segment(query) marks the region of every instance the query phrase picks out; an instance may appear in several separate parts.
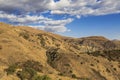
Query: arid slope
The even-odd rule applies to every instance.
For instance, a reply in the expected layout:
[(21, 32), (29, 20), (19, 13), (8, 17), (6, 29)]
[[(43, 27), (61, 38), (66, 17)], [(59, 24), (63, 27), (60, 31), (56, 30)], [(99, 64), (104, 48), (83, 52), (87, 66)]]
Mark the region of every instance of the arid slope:
[[(0, 80), (22, 80), (19, 76), (18, 78), (18, 73), (17, 71), (22, 70), (26, 67), (28, 67), (32, 68), (37, 71), (38, 75), (47, 75), (53, 79), (51, 80), (120, 80), (120, 41), (115, 40), (111, 41), (105, 38), (100, 36), (96, 36), (80, 38), (74, 38), (66, 37), (47, 32), (28, 27), (19, 27), (21, 26), (16, 27), (4, 23), (0, 23)], [(11, 75), (7, 75), (7, 73), (6, 69), (11, 65), (15, 65), (17, 66), (16, 72), (15, 72)]]

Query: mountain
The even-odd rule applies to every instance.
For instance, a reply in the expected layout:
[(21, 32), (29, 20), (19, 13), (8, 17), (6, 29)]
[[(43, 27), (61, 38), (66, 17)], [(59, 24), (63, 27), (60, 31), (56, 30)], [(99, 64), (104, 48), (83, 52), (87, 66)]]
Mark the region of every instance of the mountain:
[(77, 80), (120, 80), (120, 41), (118, 40), (110, 40), (104, 37), (100, 36), (95, 36), (79, 38), (74, 38), (62, 36), (48, 32), (47, 32), (29, 27), (22, 26), (18, 26), (16, 27), (8, 24), (2, 23), (0, 23), (0, 80), (41, 80), (42, 77), (42, 80)]

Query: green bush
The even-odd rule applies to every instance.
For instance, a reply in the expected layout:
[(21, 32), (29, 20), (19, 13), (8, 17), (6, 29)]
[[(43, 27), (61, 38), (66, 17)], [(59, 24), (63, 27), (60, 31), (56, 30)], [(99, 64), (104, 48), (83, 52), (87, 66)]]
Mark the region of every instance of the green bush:
[(80, 78), (80, 80), (91, 80), (88, 78)]
[(21, 36), (25, 39), (27, 40), (27, 38), (28, 40), (30, 36), (29, 35), (27, 32), (22, 32), (18, 35)]
[(38, 71), (42, 71), (42, 67), (43, 67), (40, 62), (29, 60), (27, 61), (22, 64), (22, 67), (26, 68), (25, 67), (34, 69), (34, 70)]
[(63, 76), (64, 74), (63, 73), (59, 73), (58, 75)]
[(33, 80), (53, 80), (51, 78), (46, 75), (42, 75), (44, 76), (37, 76), (32, 79)]
[(16, 70), (17, 66), (16, 65), (12, 65), (10, 66), (6, 69), (5, 70), (7, 73), (7, 75), (14, 74), (14, 73)]
[(72, 74), (72, 78), (77, 78), (75, 74)]
[(32, 79), (36, 74), (37, 76), (37, 73), (34, 69), (30, 68), (26, 68), (21, 71), (19, 71), (18, 70), (17, 75), (21, 80), (29, 79), (27, 80), (32, 80)]
[[(20, 78), (20, 80), (51, 80), (51, 78), (46, 75), (40, 76), (37, 75), (37, 71), (41, 71), (41, 69), (42, 65), (38, 62), (34, 61), (31, 61), (29, 60), (25, 62), (20, 64), (20, 63), (13, 64), (6, 69), (5, 70), (7, 73), (7, 75), (11, 74), (10, 75), (14, 74), (18, 75), (16, 76)], [(18, 71), (16, 69), (22, 69)]]

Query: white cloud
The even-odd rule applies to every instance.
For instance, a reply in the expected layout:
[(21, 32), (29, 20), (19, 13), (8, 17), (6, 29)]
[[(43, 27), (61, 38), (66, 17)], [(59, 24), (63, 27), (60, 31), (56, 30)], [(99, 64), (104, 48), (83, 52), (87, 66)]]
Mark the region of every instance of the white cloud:
[[(72, 22), (74, 20), (70, 18), (62, 20), (54, 20), (50, 18), (47, 18), (41, 15), (42, 16), (32, 16), (28, 15), (22, 16), (17, 15), (19, 16), (12, 14), (7, 14), (3, 12), (0, 12), (0, 18), (4, 18), (8, 20), (9, 22), (14, 23), (19, 23), (16, 25), (25, 25), (32, 26), (29, 24), (36, 24), (38, 27), (40, 29), (52, 32), (61, 32), (70, 31), (66, 28), (66, 24), (68, 24)], [(31, 27), (35, 27), (37, 26), (33, 26)], [(41, 25), (41, 27), (38, 26)]]
[(43, 22), (45, 26), (44, 26), (43, 30), (49, 31), (52, 32), (64, 32), (69, 31), (71, 30), (67, 29), (66, 24), (68, 24), (72, 22), (74, 20), (70, 18), (62, 20), (53, 20), (45, 21)]
[[(69, 30), (65, 26), (73, 21), (73, 19), (68, 17), (74, 16), (78, 18), (82, 18), (80, 17), (83, 16), (94, 15), (92, 16), (104, 15), (111, 14), (120, 13), (120, 0), (62, 0), (55, 2), (53, 1), (55, 0), (0, 0), (0, 18), (6, 19), (10, 22), (13, 23), (17, 23), (21, 25), (25, 25), (36, 24), (39, 26), (39, 25), (43, 26), (39, 28), (42, 28), (44, 30), (56, 32), (64, 32)], [(59, 15), (64, 14), (66, 14), (71, 16), (63, 16), (63, 18), (65, 17), (67, 18), (58, 20), (54, 20), (54, 16), (53, 18), (48, 18), (43, 16), (44, 12), (47, 13), (49, 10), (52, 15), (57, 14)], [(32, 16), (27, 13), (35, 13)], [(16, 10), (16, 14), (15, 12)], [(19, 16), (18, 14), (19, 12)]]
[(49, 20), (47, 20), (39, 23), (43, 23), (45, 25), (41, 26), (31, 26), (36, 28), (39, 29), (40, 29), (51, 32), (63, 32), (70, 31), (70, 29), (67, 29), (66, 24), (68, 24), (72, 22), (74, 20), (70, 18), (62, 20), (51, 20), (53, 19)]
[(62, 0), (55, 2), (53, 1), (55, 0), (0, 0), (0, 10), (3, 11), (8, 12), (6, 13), (11, 13), (15, 11), (15, 10), (19, 10), (17, 11), (21, 13), (28, 12), (36, 12), (40, 13), (45, 11), (47, 10), (51, 10), (51, 13), (54, 14), (69, 14), (73, 16), (90, 15), (103, 15), (116, 13), (120, 13), (120, 0)]
[(79, 18), (81, 17), (79, 16), (94, 15), (104, 15), (109, 14), (120, 13), (120, 7), (119, 3), (120, 5), (120, 0), (98, 0), (100, 1), (96, 0), (66, 0), (67, 3), (65, 4), (60, 4), (64, 2), (64, 0), (60, 0), (60, 1), (54, 4), (55, 7), (56, 5), (56, 8), (52, 9), (51, 14), (70, 14), (71, 16), (75, 16)]
[(64, 26), (60, 26), (62, 25), (58, 26), (31, 26), (36, 28), (42, 30), (44, 30), (50, 32), (63, 32), (70, 31), (70, 29), (68, 29)]
[(48, 9), (47, 5), (48, 5), (53, 1), (51, 0), (0, 0), (0, 10), (6, 11), (7, 12), (11, 12), (17, 9), (18, 10), (22, 11), (23, 12), (27, 12), (31, 11), (34, 12), (39, 11), (40, 12), (44, 11)]

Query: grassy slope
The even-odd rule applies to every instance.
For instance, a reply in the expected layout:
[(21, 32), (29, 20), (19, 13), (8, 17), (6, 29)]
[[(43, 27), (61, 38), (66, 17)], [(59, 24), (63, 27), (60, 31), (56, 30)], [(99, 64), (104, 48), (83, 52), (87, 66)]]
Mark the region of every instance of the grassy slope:
[[(114, 54), (107, 56), (106, 54), (104, 58), (100, 53), (100, 56), (90, 55), (95, 53), (91, 53), (98, 50), (110, 49), (118, 49), (118, 45), (114, 43), (109, 40), (102, 37), (92, 37), (76, 39), (72, 38), (65, 37), (47, 32), (46, 32), (28, 27), (13, 27), (10, 25), (2, 23), (0, 23), (0, 79), (3, 80), (11, 80), (14, 78), (15, 80), (20, 79), (13, 75), (7, 76), (3, 70), (10, 65), (20, 62), (24, 63), (25, 61), (30, 60), (36, 61), (43, 65), (42, 66), (42, 72), (39, 72), (39, 74), (46, 74), (50, 76), (54, 80), (60, 79), (65, 80), (69, 80), (81, 78), (88, 78), (92, 80), (119, 80), (120, 78), (120, 64), (118, 60), (110, 60), (106, 57), (110, 57)], [(84, 53), (86, 52), (91, 52), (90, 54)], [(118, 52), (117, 51), (116, 56), (120, 53)]]

